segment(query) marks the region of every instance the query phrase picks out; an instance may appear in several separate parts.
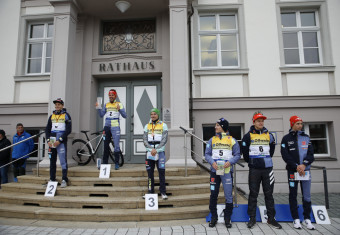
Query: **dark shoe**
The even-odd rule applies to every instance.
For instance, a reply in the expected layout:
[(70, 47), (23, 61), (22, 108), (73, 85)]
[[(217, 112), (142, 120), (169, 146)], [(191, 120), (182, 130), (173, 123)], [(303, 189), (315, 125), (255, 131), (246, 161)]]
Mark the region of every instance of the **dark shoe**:
[(226, 228), (231, 228), (232, 226), (230, 219), (228, 220), (229, 219), (225, 220), (225, 224)]
[(217, 218), (213, 217), (212, 217), (210, 222), (209, 223), (209, 227), (215, 227), (218, 220)]
[(277, 229), (282, 229), (282, 226), (274, 219), (276, 218), (272, 219), (268, 219), (267, 221), (267, 224)]
[(248, 228), (250, 229), (254, 227), (256, 223), (256, 218), (254, 217), (250, 217), (250, 219), (247, 225)]

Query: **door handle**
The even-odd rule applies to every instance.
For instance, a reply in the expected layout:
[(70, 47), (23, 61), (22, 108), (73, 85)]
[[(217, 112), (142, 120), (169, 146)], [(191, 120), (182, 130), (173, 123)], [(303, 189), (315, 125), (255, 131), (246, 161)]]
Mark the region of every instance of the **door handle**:
[(134, 114), (132, 114), (131, 117), (131, 123), (130, 132), (133, 132), (134, 128)]

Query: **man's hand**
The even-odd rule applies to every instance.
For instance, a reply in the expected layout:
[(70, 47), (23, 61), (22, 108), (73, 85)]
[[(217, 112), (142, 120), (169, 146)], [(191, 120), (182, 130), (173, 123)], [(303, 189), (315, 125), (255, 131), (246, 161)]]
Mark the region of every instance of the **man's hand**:
[(95, 105), (96, 108), (99, 107), (99, 103), (97, 101)]
[(53, 146), (56, 148), (56, 147), (60, 145), (60, 142), (58, 141), (56, 141)]
[(118, 102), (116, 107), (117, 109), (118, 112), (120, 109), (120, 104)]
[(156, 149), (152, 149), (151, 151), (151, 155), (154, 156), (157, 154), (157, 150)]
[(227, 168), (231, 166), (230, 162), (228, 160), (226, 163), (225, 161), (224, 168)]
[(297, 167), (297, 172), (298, 172), (300, 176), (304, 176), (305, 174), (305, 170), (306, 166), (303, 164), (299, 165)]
[(51, 148), (53, 148), (53, 146), (51, 142), (48, 142), (48, 146)]
[(212, 165), (212, 166), (216, 171), (218, 168), (217, 163), (215, 161)]

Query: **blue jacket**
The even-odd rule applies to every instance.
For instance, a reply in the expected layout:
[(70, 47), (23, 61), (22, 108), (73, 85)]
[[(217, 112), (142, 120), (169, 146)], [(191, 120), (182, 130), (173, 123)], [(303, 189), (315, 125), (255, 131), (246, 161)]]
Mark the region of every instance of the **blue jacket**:
[[(233, 139), (235, 143), (232, 147), (232, 151), (233, 159), (232, 157), (229, 161), (231, 165), (231, 171), (233, 170), (232, 165), (236, 164), (239, 161), (240, 157), (240, 148), (238, 142), (233, 137)], [(206, 146), (205, 155), (205, 160), (211, 165), (215, 162), (213, 158), (212, 157), (212, 138), (211, 137)], [(222, 137), (223, 136), (219, 133), (215, 135), (218, 136), (219, 136), (220, 140)], [(211, 166), (211, 171), (214, 172), (216, 172), (216, 170), (212, 167)], [(229, 135), (229, 133), (226, 134)]]
[(275, 151), (275, 140), (274, 136), (270, 133), (269, 132), (270, 137), (270, 141), (269, 145), (270, 149), (270, 157), (272, 158), (249, 158), (249, 149), (251, 142), (250, 137), (250, 133), (262, 134), (267, 133), (268, 133), (268, 131), (264, 126), (262, 130), (256, 130), (254, 126), (255, 125), (251, 126), (249, 132), (245, 135), (244, 136), (242, 140), (242, 152), (244, 160), (248, 163), (249, 168), (257, 168), (255, 169), (264, 168), (268, 168), (273, 166), (272, 159), (273, 155)]
[[(31, 139), (24, 142), (13, 147), (12, 158), (15, 159), (19, 158), (32, 152), (34, 148), (34, 144), (33, 139)], [(13, 141), (12, 143), (14, 144), (23, 140), (31, 137), (32, 136), (28, 133), (24, 131), (20, 136), (16, 133), (13, 137)], [(24, 158), (29, 158), (29, 155)]]
[(290, 130), (288, 134), (284, 136), (281, 142), (281, 154), (283, 159), (286, 163), (286, 169), (290, 171), (296, 172), (297, 166), (303, 163), (306, 167), (305, 170), (309, 170), (312, 162), (314, 161), (314, 154), (313, 147), (310, 140), (309, 136), (302, 131), (298, 131), (298, 132)]

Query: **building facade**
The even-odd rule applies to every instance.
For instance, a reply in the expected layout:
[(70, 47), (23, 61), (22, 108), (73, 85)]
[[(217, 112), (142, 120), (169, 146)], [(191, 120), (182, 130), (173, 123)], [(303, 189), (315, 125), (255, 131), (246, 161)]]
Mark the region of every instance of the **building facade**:
[[(289, 116), (298, 115), (306, 122), (305, 129), (311, 136), (316, 152), (315, 165), (327, 167), (329, 191), (339, 192), (340, 177), (339, 170), (340, 118), (340, 75), (337, 67), (340, 63), (340, 32), (338, 28), (340, 4), (338, 0), (259, 0), (150, 0), (146, 1), (128, 0), (130, 7), (126, 10), (119, 10), (115, 1), (74, 0), (1, 0), (0, 5), (1, 28), (6, 30), (0, 38), (1, 55), (0, 60), (1, 75), (0, 98), (0, 127), (13, 137), (16, 123), (21, 122), (34, 134), (43, 129), (53, 108), (52, 100), (61, 97), (65, 102), (65, 106), (72, 117), (73, 129), (71, 139), (82, 137), (81, 130), (97, 131), (102, 128), (103, 120), (98, 117), (94, 104), (100, 96), (106, 103), (108, 90), (114, 87), (127, 111), (127, 118), (121, 120), (121, 147), (128, 163), (144, 163), (144, 151), (142, 137), (143, 127), (148, 120), (150, 107), (159, 107), (162, 111), (162, 119), (169, 125), (169, 142), (166, 149), (168, 166), (185, 166), (184, 137), (180, 126), (191, 130), (198, 136), (206, 140), (212, 136), (215, 121), (221, 117), (227, 118), (231, 124), (230, 133), (240, 140), (252, 124), (251, 118), (254, 111), (261, 110), (267, 117), (266, 126), (275, 136), (278, 142), (274, 157), (276, 180), (275, 192), (288, 192), (284, 161), (280, 157), (280, 141), (289, 129)], [(247, 191), (248, 168), (238, 167), (238, 186)], [(313, 190), (320, 193), (323, 189), (321, 170), (313, 170)], [(200, 141), (187, 139), (188, 145), (196, 153), (204, 155), (204, 146)], [(41, 165), (49, 164), (44, 157), (43, 136), (35, 140), (39, 151), (35, 156), (43, 159)], [(69, 145), (69, 161), (72, 165), (72, 149)], [(195, 162), (188, 158), (188, 166), (196, 166)]]

